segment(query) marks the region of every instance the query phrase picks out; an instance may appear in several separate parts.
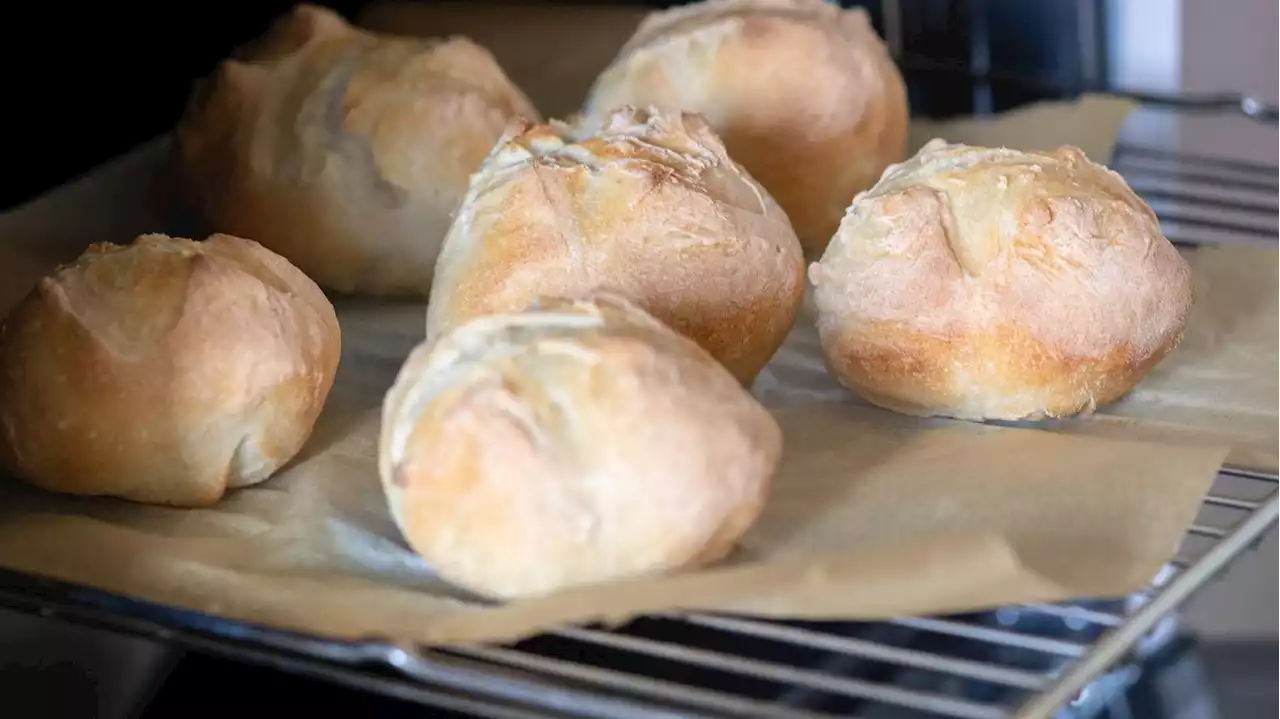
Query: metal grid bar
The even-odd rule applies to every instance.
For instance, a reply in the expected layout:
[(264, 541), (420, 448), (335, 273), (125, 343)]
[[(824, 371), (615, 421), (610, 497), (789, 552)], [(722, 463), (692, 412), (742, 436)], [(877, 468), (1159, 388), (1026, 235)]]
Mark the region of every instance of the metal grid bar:
[(1169, 152), (1148, 147), (1123, 144), (1117, 145), (1111, 164), (1150, 205), (1160, 219), (1167, 236), (1177, 244), (1187, 246), (1209, 243), (1275, 242), (1280, 230), (1276, 194), (1279, 190), (1275, 168), (1249, 161), (1208, 158), (1193, 153)]
[(1105, 612), (1092, 610), (1076, 606), (1042, 605), (1026, 605), (1024, 609), (1051, 615), (1067, 619), (1073, 619), (1102, 626), (1111, 627), (1118, 625), (1124, 620), (1124, 616)]
[(626, 634), (574, 628), (558, 630), (553, 634), (583, 642), (594, 643), (665, 660), (793, 686), (807, 688), (830, 694), (873, 701), (953, 717), (969, 719), (998, 719), (1006, 715), (1002, 710), (929, 692), (911, 690), (861, 679), (804, 669), (779, 663), (641, 638)]
[(891, 621), (895, 624), (926, 632), (933, 632), (959, 638), (1005, 647), (1014, 648), (1065, 657), (1077, 657), (1085, 652), (1086, 646), (1076, 642), (1042, 637), (946, 619), (924, 618), (901, 618)]
[(673, 701), (728, 716), (744, 717), (765, 716), (778, 719), (822, 719), (823, 715), (813, 712), (782, 707), (762, 707), (759, 703), (719, 693), (636, 676), (621, 672), (523, 652), (503, 647), (471, 647), (454, 650), (457, 654), (542, 674), (553, 675), (560, 679), (604, 687), (614, 691), (642, 694), (655, 701)]
[(1042, 676), (1032, 672), (1007, 668), (985, 662), (944, 657), (908, 648), (895, 647), (855, 638), (828, 634), (780, 624), (705, 615), (689, 614), (683, 616), (684, 621), (727, 631), (837, 652), (888, 663), (946, 672), (951, 675), (1030, 690), (1041, 689), (1048, 681)]

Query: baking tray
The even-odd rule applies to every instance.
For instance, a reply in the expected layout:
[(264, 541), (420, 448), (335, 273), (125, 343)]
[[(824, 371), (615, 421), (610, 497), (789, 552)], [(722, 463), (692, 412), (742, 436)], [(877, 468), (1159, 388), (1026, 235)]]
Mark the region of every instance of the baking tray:
[[(1146, 589), (1122, 599), (1015, 607), (959, 616), (905, 618), (882, 623), (768, 621), (712, 614), (669, 614), (640, 618), (612, 631), (594, 627), (566, 628), (512, 645), (450, 649), (401, 646), (379, 642), (336, 642), (218, 618), (8, 571), (0, 571), (0, 607), (175, 644), (441, 708), (493, 717), (763, 717), (802, 718), (848, 716), (882, 719), (917, 717), (1079, 719), (1091, 716), (1139, 677), (1143, 659), (1160, 649), (1175, 632), (1176, 608), (1277, 526), (1277, 474), (1223, 468), (1179, 552)], [(1173, 152), (1121, 141), (1110, 163), (1153, 205), (1172, 240), (1185, 246), (1214, 242), (1277, 242), (1277, 167), (1268, 164)], [(1144, 95), (1139, 98), (1164, 112), (1241, 115), (1274, 125), (1276, 108), (1236, 95), (1177, 98)]]

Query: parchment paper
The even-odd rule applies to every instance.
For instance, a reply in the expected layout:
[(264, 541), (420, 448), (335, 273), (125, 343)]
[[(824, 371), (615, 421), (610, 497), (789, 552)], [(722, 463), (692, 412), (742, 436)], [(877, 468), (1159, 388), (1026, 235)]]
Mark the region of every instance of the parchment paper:
[[(1018, 602), (1121, 595), (1140, 587), (1172, 556), (1228, 449), (1203, 442), (1168, 443), (908, 418), (861, 406), (822, 372), (810, 316), (802, 317), (792, 336), (755, 388), (784, 428), (786, 448), (767, 511), (730, 560), (710, 570), (581, 589), (494, 608), (473, 603), (442, 585), (405, 546), (387, 513), (374, 466), (379, 403), (400, 364), (424, 331), (422, 305), (340, 301), (344, 353), (338, 380), (311, 441), (291, 468), (262, 485), (236, 492), (212, 510), (173, 510), (104, 499), (57, 497), (10, 481), (0, 482), (0, 565), (229, 618), (330, 637), (454, 643), (517, 639), (557, 624), (599, 620), (614, 623), (647, 611), (707, 609), (786, 617), (861, 619), (967, 610)], [(166, 145), (163, 139), (22, 210), (0, 217), (0, 301), (7, 307), (56, 262), (70, 260), (91, 240), (126, 241), (140, 232), (169, 229), (152, 200)], [(1198, 324), (1232, 316), (1235, 340), (1265, 350), (1251, 333), (1265, 321), (1239, 313), (1275, 312), (1275, 293), (1230, 307), (1234, 294), (1208, 293), (1226, 305), (1198, 310)], [(1098, 126), (1072, 106), (1032, 118), (1053, 136), (1008, 135), (1088, 145)], [(1226, 349), (1207, 341), (1170, 360), (1169, 386), (1182, 377), (1215, 376)], [(1258, 257), (1224, 252), (1195, 256), (1240, 271)], [(1222, 327), (1203, 327), (1194, 336), (1212, 337)], [(1274, 324), (1269, 358), (1275, 363)]]

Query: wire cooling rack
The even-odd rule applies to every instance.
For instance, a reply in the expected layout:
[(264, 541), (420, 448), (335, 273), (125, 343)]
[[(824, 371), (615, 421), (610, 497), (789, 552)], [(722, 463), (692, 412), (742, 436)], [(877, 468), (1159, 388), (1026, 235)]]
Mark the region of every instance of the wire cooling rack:
[[(710, 614), (667, 614), (642, 618), (618, 629), (566, 628), (510, 646), (428, 650), (377, 643), (335, 643), (144, 603), (0, 570), (0, 607), (152, 638), (442, 708), (504, 719), (539, 717), (667, 718), (734, 717), (905, 719), (922, 716), (979, 719), (1086, 719), (1139, 678), (1144, 660), (1162, 649), (1176, 630), (1176, 608), (1277, 525), (1277, 475), (1226, 468), (1219, 475), (1176, 556), (1145, 589), (1127, 598), (1056, 605), (1019, 606), (963, 616), (907, 618), (881, 623), (767, 621)], [(1175, 153), (1134, 144), (1120, 144), (1111, 163), (1156, 210), (1170, 239), (1187, 246), (1212, 242), (1277, 242), (1277, 167), (1267, 164)]]

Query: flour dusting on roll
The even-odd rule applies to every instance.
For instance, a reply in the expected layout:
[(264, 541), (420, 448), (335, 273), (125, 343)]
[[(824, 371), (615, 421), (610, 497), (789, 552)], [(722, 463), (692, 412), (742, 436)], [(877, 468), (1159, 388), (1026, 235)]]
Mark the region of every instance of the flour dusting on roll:
[(21, 479), (48, 490), (72, 494), (113, 496), (141, 502), (201, 507), (218, 501), (228, 489), (262, 482), (292, 459), (306, 442), (331, 390), (339, 360), (340, 336), (334, 309), (317, 286), (288, 262), (251, 241), (217, 234), (202, 242), (146, 234), (129, 245), (93, 244), (79, 259), (42, 280), (6, 318), (0, 332), (0, 463)]
[(745, 167), (774, 196), (787, 213), (807, 253), (816, 258), (829, 241), (854, 194), (871, 186), (888, 164), (902, 160), (906, 150), (908, 111), (905, 83), (863, 8), (845, 8), (824, 0), (711, 0), (686, 4), (650, 14), (595, 83), (583, 110), (587, 116), (600, 116), (623, 104), (654, 105), (702, 114), (724, 141), (731, 156)]
[(804, 264), (800, 246), (785, 214), (763, 188), (729, 158), (720, 140), (699, 116), (650, 108), (626, 107), (584, 124), (516, 124), (500, 142), (474, 177), (447, 237), (436, 270), (427, 317), (428, 339), (479, 316), (518, 311), (539, 296), (573, 296), (595, 289), (610, 289), (631, 299), (661, 321), (698, 342), (744, 383), (750, 383), (786, 338), (803, 300)]
[(618, 295), (595, 293), (577, 300), (543, 298), (524, 312), (478, 317), (420, 346), (409, 357), (384, 403), (378, 466), (392, 514), (409, 544), (445, 579), (486, 597), (511, 598), (543, 594), (563, 588), (696, 567), (723, 558), (760, 515), (781, 450), (781, 431), (772, 416), (720, 365), (692, 341), (676, 333)]
[(818, 326), (829, 369), (842, 384), (875, 404), (909, 414), (1009, 420), (1071, 416), (1111, 403), (1130, 391), (1180, 340), (1194, 300), (1190, 267), (1161, 232), (1156, 216), (1119, 176), (1070, 146), (1044, 152), (952, 145), (934, 139), (908, 162), (889, 168), (876, 186), (855, 199), (824, 257), (810, 269), (819, 316)]

